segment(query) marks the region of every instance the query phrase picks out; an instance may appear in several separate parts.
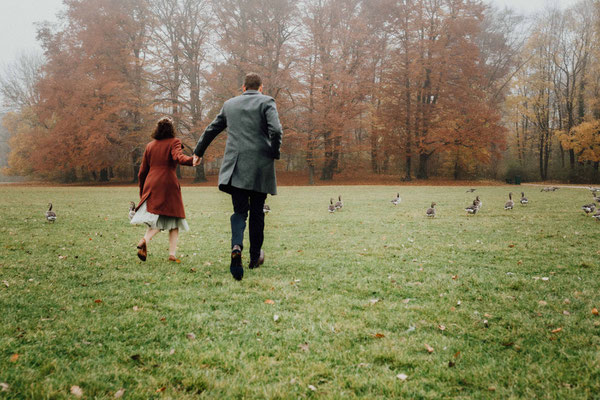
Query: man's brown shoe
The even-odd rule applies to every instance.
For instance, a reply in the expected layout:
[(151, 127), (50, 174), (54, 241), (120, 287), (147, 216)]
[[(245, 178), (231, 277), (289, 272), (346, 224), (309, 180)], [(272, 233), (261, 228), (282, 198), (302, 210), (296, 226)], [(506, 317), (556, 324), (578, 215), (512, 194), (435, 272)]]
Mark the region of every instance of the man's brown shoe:
[(259, 267), (264, 263), (265, 259), (265, 253), (261, 248), (260, 253), (258, 260), (251, 260), (249, 264), (249, 268), (252, 269), (258, 268)]
[(138, 251), (137, 254), (141, 261), (146, 261), (147, 255), (147, 248), (146, 241), (143, 237), (139, 243), (138, 243), (137, 247)]

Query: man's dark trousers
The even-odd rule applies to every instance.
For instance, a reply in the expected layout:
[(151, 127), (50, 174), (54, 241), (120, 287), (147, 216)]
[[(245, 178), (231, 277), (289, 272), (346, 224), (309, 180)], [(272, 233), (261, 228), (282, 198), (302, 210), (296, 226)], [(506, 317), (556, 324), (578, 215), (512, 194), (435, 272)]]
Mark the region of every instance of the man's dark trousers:
[(239, 245), (243, 249), (243, 238), (248, 212), (250, 213), (249, 228), (250, 240), (250, 260), (254, 261), (258, 260), (264, 239), (264, 213), (263, 209), (267, 194), (233, 187), (231, 191), (232, 200), (234, 211), (230, 219), (231, 223), (232, 239), (231, 246)]

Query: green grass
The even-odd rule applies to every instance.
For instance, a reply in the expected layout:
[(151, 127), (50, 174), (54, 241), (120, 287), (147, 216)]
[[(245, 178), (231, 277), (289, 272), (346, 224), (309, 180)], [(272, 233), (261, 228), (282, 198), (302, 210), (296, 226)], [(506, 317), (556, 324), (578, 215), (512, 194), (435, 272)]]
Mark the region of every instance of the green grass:
[[(600, 317), (591, 314), (594, 307), (600, 308), (600, 224), (579, 209), (592, 198), (587, 190), (563, 189), (554, 193), (540, 193), (537, 188), (524, 187), (531, 205), (503, 211), (509, 187), (482, 187), (477, 190), (484, 204), (477, 216), (466, 216), (463, 209), (474, 197), (458, 187), (401, 187), (402, 203), (395, 208), (390, 202), (398, 189), (391, 187), (280, 187), (280, 195), (267, 199), (273, 211), (266, 218), (266, 264), (258, 270), (247, 270), (243, 282), (235, 282), (228, 273), (230, 198), (213, 188), (183, 188), (183, 196), (191, 232), (181, 234), (179, 252), (181, 264), (167, 263), (167, 234), (161, 233), (149, 245), (149, 260), (142, 264), (135, 255), (135, 245), (145, 229), (128, 225), (127, 202), (137, 199), (137, 188), (29, 187), (1, 186), (0, 195), (0, 279), (0, 303), (0, 381), (9, 385), (9, 391), (0, 392), (0, 399), (74, 398), (69, 392), (72, 385), (81, 386), (85, 398), (108, 399), (124, 387), (124, 399), (175, 398), (369, 398), (546, 398), (550, 399), (591, 398), (600, 394)], [(328, 215), (328, 198), (343, 194), (344, 210)], [(44, 222), (44, 210), (51, 200), (59, 217), (55, 224)], [(438, 217), (432, 220), (423, 216), (431, 201), (437, 201)], [(404, 382), (396, 377), (399, 373), (409, 376)]]

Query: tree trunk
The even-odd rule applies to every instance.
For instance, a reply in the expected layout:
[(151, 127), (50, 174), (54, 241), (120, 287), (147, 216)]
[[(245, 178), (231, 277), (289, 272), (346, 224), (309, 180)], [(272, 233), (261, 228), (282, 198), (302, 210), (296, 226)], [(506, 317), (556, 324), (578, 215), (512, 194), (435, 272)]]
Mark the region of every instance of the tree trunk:
[(422, 153), (419, 156), (419, 164), (418, 168), (417, 177), (419, 179), (428, 179), (427, 163), (430, 156), (430, 154)]
[(205, 173), (204, 163), (204, 159), (202, 158), (200, 163), (195, 169), (195, 174), (194, 183), (202, 182), (206, 182), (207, 181)]
[(314, 165), (309, 165), (309, 185), (314, 185), (315, 182), (314, 181), (315, 170)]
[(106, 168), (102, 168), (100, 172), (100, 182), (108, 182), (109, 180), (108, 169)]

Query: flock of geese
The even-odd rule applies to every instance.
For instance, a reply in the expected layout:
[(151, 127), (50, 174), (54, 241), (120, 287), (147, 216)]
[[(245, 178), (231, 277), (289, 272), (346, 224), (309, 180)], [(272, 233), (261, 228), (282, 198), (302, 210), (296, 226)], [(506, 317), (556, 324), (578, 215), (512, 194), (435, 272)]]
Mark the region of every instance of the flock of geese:
[[(600, 189), (590, 187), (594, 201), (581, 207), (585, 213), (588, 214), (595, 212), (592, 217), (599, 221), (600, 221), (600, 196), (598, 196)], [(482, 203), (480, 196), (476, 196), (472, 203), (464, 209), (467, 213), (467, 215), (474, 215), (482, 208)], [(333, 198), (331, 198), (328, 208), (329, 213), (333, 213), (337, 210), (341, 209), (343, 205), (340, 194), (337, 201), (334, 205)], [(425, 215), (430, 218), (435, 218), (436, 214), (436, 202), (432, 202), (429, 208), (427, 208)], [(504, 206), (504, 210), (513, 210), (515, 203), (512, 197), (513, 193), (511, 191), (508, 195), (508, 200)], [(521, 192), (521, 198), (518, 200), (522, 207), (529, 204), (529, 199), (526, 197), (524, 192)], [(400, 194), (398, 192), (395, 197), (389, 201), (395, 206), (401, 202)], [(559, 187), (551, 186), (553, 187), (544, 187), (540, 192), (553, 192), (559, 189)], [(472, 188), (466, 191), (466, 193), (472, 193), (476, 191), (476, 189)], [(597, 208), (595, 202), (599, 204)]]
[[(592, 217), (600, 222), (600, 188), (591, 187), (588, 189), (592, 192), (593, 202), (586, 204), (581, 207), (586, 215), (593, 214)], [(480, 196), (476, 196), (472, 203), (464, 209), (468, 215), (474, 215), (482, 208), (482, 203)], [(331, 197), (328, 207), (328, 213), (334, 213), (343, 208), (343, 202), (340, 194), (336, 203)], [(52, 210), (53, 205), (49, 202), (48, 209), (45, 213), (46, 220), (49, 222), (55, 222), (57, 218), (56, 212)], [(435, 218), (436, 214), (436, 202), (432, 202), (430, 207), (426, 211), (426, 216), (430, 218)], [(504, 210), (513, 210), (515, 203), (512, 197), (512, 191), (508, 195), (508, 200), (504, 206)], [(130, 221), (134, 217), (136, 204), (130, 201), (128, 217)], [(522, 191), (521, 196), (519, 201), (522, 206), (526, 206), (530, 202)], [(401, 202), (401, 198), (399, 193), (390, 201), (395, 207)], [(540, 192), (554, 192), (560, 188), (553, 186), (551, 187), (544, 187)], [(270, 206), (266, 204), (263, 207), (264, 214), (268, 214), (271, 210)], [(477, 189), (471, 188), (466, 191), (466, 193), (473, 193)]]

